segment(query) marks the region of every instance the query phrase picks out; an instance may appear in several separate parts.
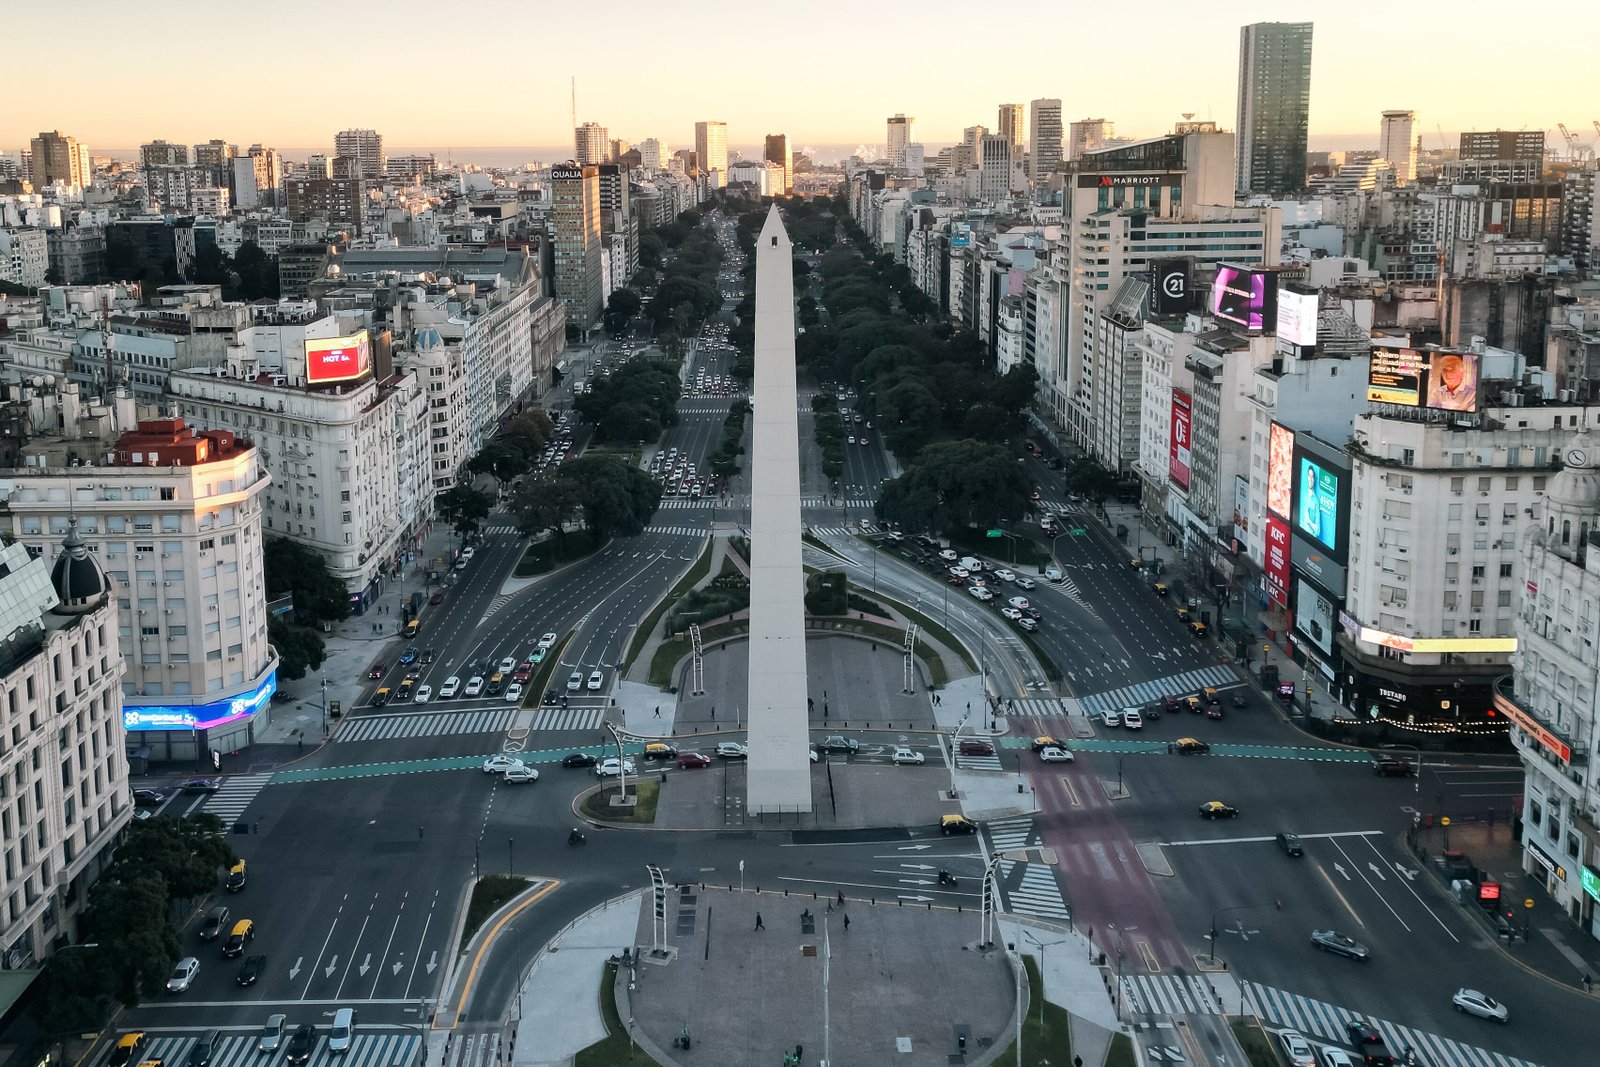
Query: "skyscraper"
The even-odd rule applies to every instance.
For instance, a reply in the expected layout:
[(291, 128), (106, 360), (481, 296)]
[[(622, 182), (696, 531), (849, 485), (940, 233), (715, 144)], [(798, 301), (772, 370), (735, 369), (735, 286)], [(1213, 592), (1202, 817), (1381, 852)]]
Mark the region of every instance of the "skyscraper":
[(1062, 160), (1062, 135), (1061, 100), (1056, 98), (1040, 98), (1030, 102), (1029, 159), (1029, 180), (1038, 183), (1059, 167)]
[(887, 119), (886, 149), (885, 158), (896, 169), (903, 169), (905, 164), (905, 147), (912, 139), (911, 133), (914, 118), (899, 113)]
[(567, 321), (582, 331), (592, 328), (600, 318), (604, 296), (602, 289), (602, 241), (598, 166), (570, 163), (551, 168), (553, 196), (552, 219), (556, 295), (566, 309)]
[(979, 183), (978, 192), (980, 199), (990, 202), (1008, 197), (1010, 192), (1014, 145), (1004, 135), (983, 133), (978, 138)]
[(1013, 147), (1012, 152), (1013, 159), (1021, 159), (1026, 133), (1024, 122), (1024, 105), (1017, 103), (1003, 103), (998, 106), (997, 133), (1006, 138)]
[(1311, 23), (1258, 23), (1241, 27), (1238, 92), (1236, 187), (1238, 192), (1279, 196), (1305, 187), (1308, 116), (1313, 27)]
[(695, 128), (697, 161), (701, 172), (719, 171), (725, 174), (728, 167), (727, 140), (727, 128), (725, 123), (720, 121), (696, 122)]
[(781, 190), (774, 190), (775, 194), (779, 192), (786, 194), (793, 190), (793, 177), (792, 156), (787, 135), (786, 134), (765, 135), (764, 160), (781, 166), (783, 173)]
[(335, 138), (335, 154), (359, 160), (362, 179), (373, 179), (385, 174), (387, 161), (384, 151), (382, 135), (371, 129), (352, 129), (339, 132)]
[(581, 165), (595, 165), (607, 161), (608, 149), (608, 129), (594, 122), (587, 122), (575, 129), (575, 142), (576, 162)]
[(31, 140), (31, 180), (35, 186), (46, 186), (58, 183), (86, 187), (92, 183), (92, 171), (86, 146), (57, 130), (41, 133)]
[(1379, 149), (1380, 156), (1390, 162), (1394, 170), (1398, 184), (1402, 185), (1414, 182), (1416, 175), (1416, 144), (1414, 136), (1415, 112), (1408, 110), (1387, 110), (1382, 113)]
[(1114, 136), (1114, 122), (1105, 118), (1086, 119), (1070, 123), (1068, 137), (1068, 160), (1080, 160), (1085, 153), (1099, 149)]
[(657, 171), (665, 168), (667, 164), (664, 148), (660, 140), (656, 138), (646, 138), (639, 143), (638, 148), (641, 154), (642, 166), (646, 171)]

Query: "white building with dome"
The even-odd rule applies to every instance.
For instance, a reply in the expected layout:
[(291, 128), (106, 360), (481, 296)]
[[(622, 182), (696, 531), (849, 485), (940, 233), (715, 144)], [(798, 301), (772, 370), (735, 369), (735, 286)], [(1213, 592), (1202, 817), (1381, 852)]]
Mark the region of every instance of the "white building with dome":
[(464, 465), (472, 456), (474, 447), (469, 414), (468, 378), (462, 344), (445, 340), (437, 326), (427, 323), (413, 329), (409, 348), (396, 352), (396, 365), (415, 378), (424, 394), (426, 434), (425, 440), (427, 473), (433, 493), (444, 492), (456, 484)]
[(1496, 708), (1513, 722), (1512, 738), (1522, 759), (1525, 775), (1522, 833), (1524, 867), (1590, 936), (1600, 938), (1600, 828), (1600, 802), (1593, 767), (1600, 754), (1596, 730), (1600, 689), (1600, 652), (1595, 645), (1600, 628), (1600, 443), (1585, 430), (1573, 435), (1562, 451), (1563, 469), (1551, 478), (1546, 493), (1520, 543), (1523, 586), (1516, 621), (1518, 643), (1513, 676), (1501, 679), (1495, 694)]

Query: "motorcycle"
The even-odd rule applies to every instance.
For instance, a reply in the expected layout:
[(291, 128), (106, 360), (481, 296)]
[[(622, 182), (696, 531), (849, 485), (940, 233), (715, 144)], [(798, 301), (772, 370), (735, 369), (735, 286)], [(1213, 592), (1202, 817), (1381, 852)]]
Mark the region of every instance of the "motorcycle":
[(570, 846), (581, 845), (586, 843), (586, 836), (574, 827), (570, 832), (567, 841)]
[(957, 879), (946, 870), (940, 870), (938, 877), (938, 884), (942, 886), (956, 887), (958, 883)]

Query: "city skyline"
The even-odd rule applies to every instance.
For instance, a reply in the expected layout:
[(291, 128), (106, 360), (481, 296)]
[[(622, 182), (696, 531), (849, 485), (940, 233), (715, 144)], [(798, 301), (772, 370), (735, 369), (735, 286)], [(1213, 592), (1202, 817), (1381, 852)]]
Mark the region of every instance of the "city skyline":
[[(399, 31), (436, 11), (413, 0), (325, 7), (287, 0), (269, 22), (226, 8), (216, 18), (180, 27), (122, 21), (108, 0), (68, 0), (63, 6), (20, 11), (10, 25), (20, 39), (44, 39), (65, 21), (89, 28), (73, 39), (74, 55), (86, 69), (113, 71), (131, 57), (167, 51), (228, 56), (217, 42), (249, 41), (247, 59), (273, 61), (271, 91), (196, 92), (193, 70), (182, 63), (141, 67), (138, 109), (107, 108), (101, 82), (62, 78), (58, 51), (20, 49), (12, 58), (15, 83), (42, 87), (33, 100), (0, 115), (0, 151), (17, 152), (42, 130), (61, 129), (95, 150), (123, 149), (157, 138), (194, 143), (213, 138), (291, 146), (330, 145), (338, 129), (377, 128), (394, 149), (452, 145), (461, 150), (572, 145), (572, 77), (577, 77), (577, 124), (596, 122), (624, 140), (657, 137), (675, 147), (692, 146), (695, 121), (726, 121), (729, 146), (759, 146), (765, 133), (786, 132), (794, 144), (881, 144), (884, 115), (917, 115), (916, 139), (929, 145), (957, 143), (965, 126), (992, 124), (1002, 102), (1059, 96), (1065, 120), (1102, 115), (1116, 122), (1119, 136), (1144, 137), (1165, 133), (1186, 111), (1230, 129), (1235, 121), (1238, 29), (1256, 21), (1313, 21), (1317, 33), (1311, 80), (1310, 141), (1312, 149), (1375, 146), (1384, 109), (1414, 110), (1425, 150), (1436, 148), (1441, 126), (1449, 143), (1460, 130), (1510, 128), (1593, 130), (1584, 42), (1600, 33), (1597, 11), (1535, 3), (1562, 21), (1563, 32), (1521, 58), (1541, 71), (1538, 92), (1509, 91), (1501, 84), (1431, 75), (1423, 63), (1383, 76), (1370, 28), (1358, 19), (1320, 20), (1313, 5), (1249, 1), (1221, 19), (1201, 19), (1172, 0), (1155, 0), (1148, 42), (1130, 36), (1127, 49), (1090, 49), (1063, 64), (1000, 65), (983, 79), (951, 77), (949, 63), (869, 65), (842, 76), (821, 61), (806, 69), (803, 57), (824, 57), (841, 47), (830, 2), (783, 30), (784, 50), (797, 59), (797, 91), (746, 93), (729, 87), (740, 69), (768, 46), (769, 26), (696, 26), (693, 47), (703, 54), (725, 54), (727, 62), (706, 65), (707, 75), (649, 74), (671, 49), (644, 5), (624, 0), (619, 24), (653, 29), (606, 42), (605, 62), (641, 72), (638, 79), (606, 78), (571, 60), (555, 66), (515, 58), (496, 66), (478, 48), (453, 47), (419, 61), (417, 88), (408, 90), (381, 56), (365, 74), (358, 57), (343, 57), (330, 75), (326, 50), (308, 46), (307, 26), (317, 26), (315, 41), (356, 40), (371, 32), (373, 17), (391, 18)], [(1431, 1), (1385, 13), (1385, 39), (1412, 39), (1439, 56), (1471, 54), (1481, 43), (1481, 27), (1453, 5)], [(492, 2), (497, 42), (581, 40), (590, 32), (581, 13)], [(924, 26), (959, 33), (968, 57), (997, 54), (1014, 43), (1004, 27), (973, 28), (966, 5), (936, 0), (919, 17)], [(1064, 9), (1036, 17), (1028, 39), (1066, 39), (1083, 14)], [(851, 9), (852, 33), (890, 39), (895, 16)], [(1179, 61), (1129, 65), (1130, 54), (1168, 57), (1159, 45), (1176, 39), (1194, 50)], [(456, 77), (481, 105), (465, 110), (449, 88)], [(97, 19), (117, 32), (94, 33)]]

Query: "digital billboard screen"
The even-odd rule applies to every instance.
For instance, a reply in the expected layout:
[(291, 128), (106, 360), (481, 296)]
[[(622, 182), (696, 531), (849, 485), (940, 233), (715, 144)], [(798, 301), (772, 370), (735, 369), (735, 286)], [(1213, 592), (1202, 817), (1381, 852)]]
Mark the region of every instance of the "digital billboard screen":
[(1301, 579), (1296, 582), (1295, 627), (1326, 655), (1332, 655), (1332, 649), (1335, 621), (1335, 610), (1332, 602), (1312, 585)]
[(1268, 513), (1265, 520), (1264, 543), (1264, 574), (1271, 602), (1277, 607), (1287, 607), (1291, 555), (1290, 530), (1286, 522), (1277, 516)]
[(1368, 401), (1459, 412), (1475, 412), (1477, 404), (1477, 391), (1480, 367), (1477, 354), (1422, 351), (1414, 349), (1389, 349), (1375, 348), (1371, 356), (1367, 395)]
[(1252, 332), (1260, 332), (1277, 322), (1277, 274), (1270, 271), (1218, 264), (1208, 308), (1214, 317)]
[(1275, 421), (1270, 428), (1266, 504), (1267, 510), (1285, 519), (1290, 517), (1292, 502), (1294, 432)]
[(358, 378), (369, 371), (370, 349), (367, 331), (363, 330), (356, 334), (342, 337), (306, 340), (305, 344), (307, 364), (307, 381), (311, 384), (322, 384)]
[(234, 697), (200, 703), (135, 704), (125, 703), (122, 709), (125, 731), (148, 731), (212, 729), (258, 712), (266, 707), (277, 687), (275, 670), (253, 690)]
[(1169, 480), (1185, 491), (1189, 490), (1191, 479), (1191, 449), (1192, 405), (1190, 396), (1182, 390), (1174, 389), (1172, 393), (1169, 450)]
[(1151, 285), (1151, 306), (1154, 313), (1164, 315), (1184, 313), (1189, 309), (1190, 271), (1190, 261), (1185, 259), (1154, 260), (1150, 265)]
[(1338, 473), (1325, 469), (1310, 458), (1303, 455), (1297, 459), (1296, 529), (1332, 552), (1338, 549), (1338, 521), (1341, 485)]
[(1317, 338), (1319, 299), (1317, 294), (1284, 289), (1279, 292), (1276, 322), (1276, 334), (1282, 340), (1295, 345), (1305, 347), (1315, 346)]
[(1235, 476), (1235, 496), (1232, 526), (1233, 552), (1238, 553), (1247, 541), (1249, 525), (1249, 482), (1242, 476)]

